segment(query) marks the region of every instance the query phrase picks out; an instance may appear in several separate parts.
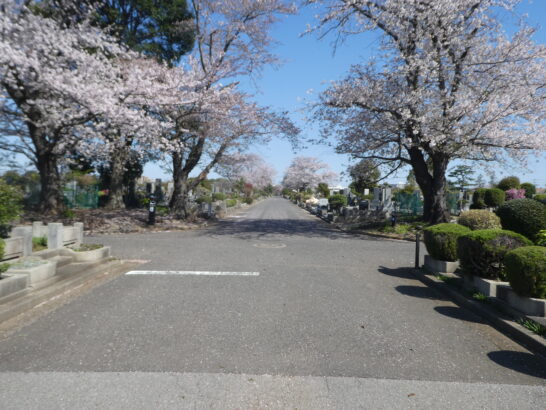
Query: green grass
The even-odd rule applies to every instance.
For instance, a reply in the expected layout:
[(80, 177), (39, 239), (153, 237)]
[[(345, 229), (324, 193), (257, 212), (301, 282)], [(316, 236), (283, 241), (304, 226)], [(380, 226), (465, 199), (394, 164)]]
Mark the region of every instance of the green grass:
[(32, 249), (34, 253), (35, 252), (43, 250), (47, 248), (47, 237), (43, 236), (45, 237), (33, 237), (32, 240), (33, 245)]
[(545, 326), (534, 321), (526, 318), (521, 318), (516, 321), (516, 322), (534, 333), (545, 338), (546, 338), (546, 326)]
[(472, 298), (475, 300), (482, 302), (486, 302), (488, 301), (488, 297), (484, 294), (480, 292), (477, 291), (472, 293)]

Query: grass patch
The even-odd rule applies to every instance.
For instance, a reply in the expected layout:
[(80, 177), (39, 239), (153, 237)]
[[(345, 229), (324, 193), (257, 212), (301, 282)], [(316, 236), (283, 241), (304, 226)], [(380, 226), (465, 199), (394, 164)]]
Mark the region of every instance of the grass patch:
[(546, 338), (546, 326), (543, 325), (532, 320), (525, 318), (521, 318), (517, 320), (516, 321), (516, 322), (534, 333), (545, 338)]
[(47, 249), (47, 237), (43, 236), (44, 237), (33, 237), (32, 240), (32, 248), (33, 252), (41, 251), (42, 250)]
[(482, 302), (486, 302), (488, 301), (488, 297), (484, 294), (476, 291), (472, 293), (472, 298), (475, 300)]
[(454, 277), (444, 275), (440, 274), (436, 274), (435, 277), (440, 280), (447, 284), (454, 285), (455, 285), (458, 283), (458, 279)]
[(0, 275), (4, 273), (9, 269), (10, 265), (9, 263), (2, 263), (4, 264), (0, 264)]
[(72, 249), (77, 252), (81, 252), (90, 251), (102, 248), (104, 246), (101, 244), (81, 244), (79, 248)]

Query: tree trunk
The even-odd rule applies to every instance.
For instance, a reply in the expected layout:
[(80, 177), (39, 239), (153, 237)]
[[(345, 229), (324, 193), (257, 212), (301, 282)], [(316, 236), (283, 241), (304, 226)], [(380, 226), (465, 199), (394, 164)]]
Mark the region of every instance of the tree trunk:
[(57, 156), (47, 153), (39, 153), (37, 156), (37, 163), (36, 163), (39, 173), (41, 186), (39, 210), (43, 213), (51, 215), (60, 213), (64, 207), (61, 189), (61, 177), (59, 173), (57, 160)]
[(423, 194), (424, 199), (423, 220), (431, 224), (437, 224), (449, 221), (450, 214), (447, 206), (446, 195), (446, 185), (447, 187), (446, 172), (449, 159), (442, 154), (435, 153), (430, 155), (431, 169), (430, 169), (421, 152), (417, 148), (410, 150), (410, 156), (416, 180)]
[(123, 178), (124, 180), (125, 167), (128, 156), (128, 148), (124, 146), (115, 149), (112, 155), (112, 159), (110, 165), (110, 172), (111, 176), (109, 188), (109, 193), (108, 200), (105, 207), (107, 209), (125, 209), (125, 204), (123, 200), (124, 191)]
[(172, 154), (173, 170), (173, 181), (174, 185), (172, 194), (169, 205), (170, 208), (177, 218), (186, 219), (189, 213), (187, 205), (188, 181), (188, 173), (184, 172), (182, 156), (180, 153), (176, 152)]

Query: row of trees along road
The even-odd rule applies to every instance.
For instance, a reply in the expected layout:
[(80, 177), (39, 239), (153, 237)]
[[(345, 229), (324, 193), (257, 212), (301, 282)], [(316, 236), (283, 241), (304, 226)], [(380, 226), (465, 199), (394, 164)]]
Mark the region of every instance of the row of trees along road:
[(316, 31), (322, 36), (335, 31), (341, 41), (346, 36), (373, 30), (380, 33), (382, 54), (370, 62), (353, 66), (345, 79), (334, 83), (321, 94), (319, 102), (312, 106), (314, 119), (322, 123), (322, 139), (326, 142), (333, 140), (338, 152), (349, 154), (356, 158), (370, 158), (395, 169), (409, 164), (424, 195), (424, 219), (435, 224), (447, 220), (446, 189), (446, 172), (450, 161), (457, 159), (484, 161), (499, 161), (511, 156), (520, 160), (531, 152), (546, 149), (545, 105), (546, 89), (546, 47), (532, 42), (533, 29), (521, 22), (518, 30), (509, 39), (496, 16), (500, 10), (512, 10), (519, 0), (307, 0), (307, 4), (319, 4), (324, 12)]
[[(268, 33), (277, 16), (294, 12), (294, 8), (281, 0), (256, 1), (246, 0), (215, 1), (211, 0), (146, 1), (142, 0), (49, 0), (17, 2), (0, 0), (0, 149), (27, 156), (35, 165), (40, 175), (42, 212), (55, 213), (62, 209), (61, 179), (58, 166), (68, 158), (87, 158), (97, 166), (110, 168), (110, 207), (122, 207), (123, 178), (128, 161), (152, 159), (171, 161), (175, 191), (170, 204), (173, 211), (182, 217), (186, 215), (186, 193), (201, 182), (224, 155), (245, 149), (252, 142), (275, 135), (296, 136), (299, 130), (281, 113), (275, 113), (252, 102), (249, 94), (240, 90), (238, 79), (253, 74), (276, 60), (269, 50), (272, 41)], [(197, 167), (202, 170), (196, 178), (190, 179), (189, 174)]]

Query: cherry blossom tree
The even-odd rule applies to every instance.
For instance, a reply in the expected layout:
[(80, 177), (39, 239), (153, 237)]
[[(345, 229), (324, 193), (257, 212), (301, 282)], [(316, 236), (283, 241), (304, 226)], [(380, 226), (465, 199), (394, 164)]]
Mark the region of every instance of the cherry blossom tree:
[(221, 160), (216, 169), (218, 173), (233, 182), (241, 179), (250, 184), (255, 188), (259, 189), (263, 189), (273, 184), (273, 180), (276, 174), (276, 170), (271, 166), (265, 162), (263, 158), (255, 154), (234, 153), (230, 155), (225, 155)]
[(126, 115), (135, 117), (133, 110), (113, 104), (111, 86), (117, 79), (114, 63), (120, 59), (132, 58), (109, 38), (98, 30), (84, 23), (61, 27), (53, 20), (31, 12), (25, 7), (8, 0), (0, 1), (0, 119), (2, 127), (0, 149), (26, 155), (36, 166), (40, 174), (41, 184), (41, 206), (43, 211), (56, 211), (63, 205), (60, 187), (59, 162), (78, 142), (83, 132), (91, 133), (91, 128), (84, 129), (98, 114), (105, 117), (114, 118)]
[[(171, 136), (184, 142), (182, 149), (170, 152), (173, 173), (174, 189), (170, 205), (174, 213), (184, 218), (187, 214), (187, 193), (201, 182), (224, 155), (245, 149), (251, 142), (274, 135), (295, 135), (298, 131), (284, 114), (276, 114), (251, 102), (249, 95), (238, 90), (238, 79), (258, 73), (264, 65), (274, 63), (276, 59), (269, 50), (272, 40), (268, 34), (271, 27), (280, 15), (292, 13), (295, 9), (281, 0), (225, 0), (191, 0), (190, 9), (194, 15), (195, 38), (196, 46), (187, 64), (205, 83), (199, 90), (203, 98), (196, 104), (172, 111), (168, 115), (176, 125)], [(199, 166), (200, 172), (195, 178), (189, 179), (189, 174)]]
[(448, 217), (445, 193), (447, 165), (454, 159), (486, 161), (500, 161), (510, 155), (520, 160), (533, 151), (545, 149), (546, 48), (531, 41), (534, 30), (523, 24), (511, 38), (505, 34), (494, 10), (511, 10), (520, 0), (309, 0), (327, 7), (316, 30), (335, 31), (341, 37), (372, 30), (381, 33), (381, 56), (367, 63), (353, 66), (345, 79), (333, 83), (321, 94), (319, 103), (313, 106), (315, 118), (324, 125), (322, 135), (325, 141), (334, 139), (338, 152), (350, 154), (356, 158), (369, 158), (398, 167), (409, 164), (424, 195), (424, 220), (434, 223), (445, 221)]
[(282, 182), (283, 187), (285, 188), (298, 190), (317, 187), (319, 183), (324, 183), (331, 184), (339, 177), (336, 173), (330, 170), (329, 166), (315, 157), (296, 157), (286, 171), (285, 175)]

